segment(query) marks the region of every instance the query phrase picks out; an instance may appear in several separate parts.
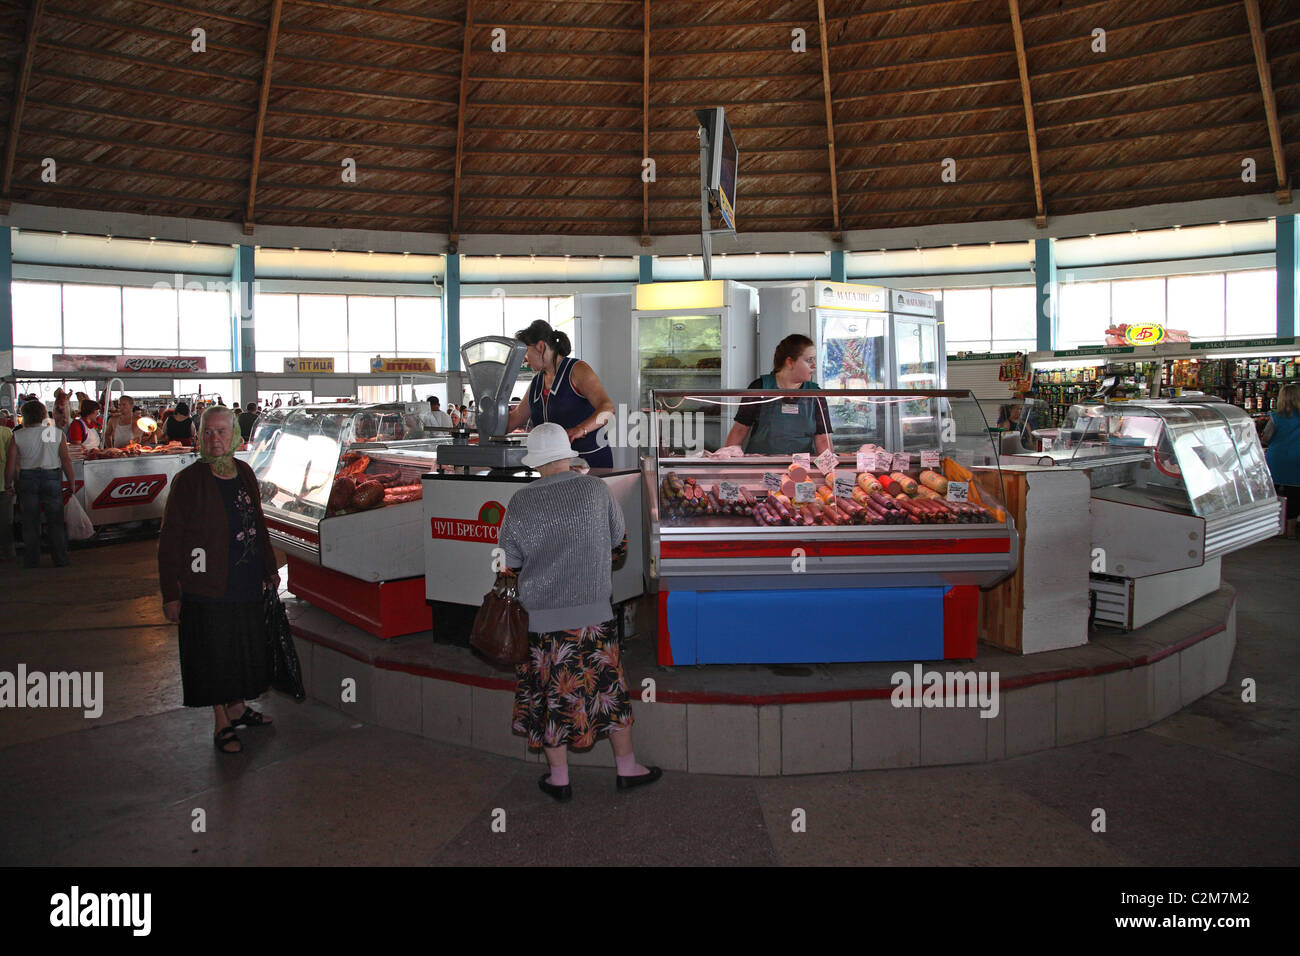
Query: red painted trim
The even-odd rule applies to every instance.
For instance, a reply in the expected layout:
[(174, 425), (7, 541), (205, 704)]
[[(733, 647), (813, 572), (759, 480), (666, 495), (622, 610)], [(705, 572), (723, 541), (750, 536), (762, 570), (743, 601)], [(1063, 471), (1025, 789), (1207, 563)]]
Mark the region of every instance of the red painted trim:
[(990, 537), (992, 538), (887, 540), (876, 541), (854, 540), (847, 541), (790, 539), (783, 541), (767, 540), (736, 542), (698, 541), (662, 541), (660, 545), (661, 561), (676, 558), (789, 557), (794, 548), (802, 548), (808, 556), (875, 556), (933, 554), (985, 554), (1010, 553), (1010, 537)]
[(297, 625), (291, 625), (291, 630), (295, 636), (342, 654), (350, 658), (370, 665), (378, 669), (389, 670), (461, 684), (496, 690), (515, 690), (516, 680), (468, 674), (406, 662), (367, 657), (359, 653), (353, 648)]
[(289, 555), (288, 560), (288, 590), (347, 622), (383, 639), (432, 630), (432, 611), (425, 599), (425, 582), (423, 577), (376, 582), (367, 582), (336, 571), (306, 562)]
[(267, 514), (265, 518), (268, 528), (273, 529), (296, 539), (308, 542), (315, 545), (319, 545), (319, 533), (306, 531), (279, 521)]
[(945, 592), (943, 600), (943, 655), (946, 660), (976, 658), (978, 623), (978, 589), (975, 585), (952, 586)]
[(673, 666), (673, 658), (668, 627), (667, 601), (669, 592), (661, 589), (657, 595), (657, 641), (658, 663), (662, 666)]

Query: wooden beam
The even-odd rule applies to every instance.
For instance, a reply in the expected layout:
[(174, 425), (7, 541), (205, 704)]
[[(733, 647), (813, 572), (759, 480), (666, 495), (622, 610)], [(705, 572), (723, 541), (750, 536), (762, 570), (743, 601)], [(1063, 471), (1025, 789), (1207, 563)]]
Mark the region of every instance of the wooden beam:
[(832, 95), (829, 68), (826, 16), (824, 0), (817, 0), (819, 27), (821, 69), (825, 116), (832, 209), (832, 241), (838, 241), (842, 238), (840, 222), (839, 196), (836, 165), (834, 125), (832, 107)]
[(325, 0), (293, 0), (297, 5), (383, 17), (398, 18), (415, 22), (443, 25), (454, 27), (462, 25), (457, 21), (449, 19), (420, 14), (416, 14), (385, 9), (381, 7), (364, 6), (352, 3), (334, 2), (325, 2)]
[(387, 37), (298, 25), (284, 27), (284, 34), (289, 35), (308, 36), (339, 41), (349, 41), (368, 44), (381, 44), (426, 51), (433, 51), (453, 54), (457, 51), (455, 47)]
[[(650, 62), (650, 41), (651, 37), (650, 14), (650, 0), (643, 0), (643, 37), (642, 118), (643, 160), (649, 156)], [(641, 244), (646, 247), (650, 243), (649, 224), (649, 183), (645, 178), (643, 165)]]
[(1024, 108), (1034, 186), (1036, 211), (1036, 226), (1041, 229), (1046, 227), (1046, 214), (1043, 197), (1037, 141), (1029, 77), (1022, 25), (1020, 17), (1019, 0), (1008, 0), (1010, 12)]
[(7, 203), (11, 194), (12, 177), (23, 112), (35, 55), (39, 26), (44, 0), (31, 0), (28, 11), (26, 35), (22, 62), (19, 71), (12, 104), (2, 182), (0, 182), (0, 197)]
[(202, 69), (170, 63), (158, 59), (135, 56), (63, 42), (51, 39), (42, 42), (47, 48), (88, 57), (124, 63), (138, 68), (145, 67), (153, 74), (173, 72), (196, 76), (211, 80), (238, 84), (257, 85), (257, 80), (220, 71)]
[(462, 168), (464, 153), (464, 132), (473, 24), (474, 0), (466, 0), (459, 89), (451, 219), (450, 240), (453, 244), (458, 240), (459, 224), (459, 212)]
[(243, 228), (245, 235), (252, 235), (255, 227), (254, 213), (256, 192), (265, 127), (265, 121), (272, 79), (275, 49), (277, 42), (283, 4), (283, 0), (273, 0), (270, 17), (267, 28), (267, 36), (253, 144), (251, 172), (249, 182), (247, 204)]
[[(178, 38), (176, 32), (148, 26), (135, 22), (124, 28), (124, 24), (120, 21), (88, 14), (74, 15), (59, 8), (52, 7), (45, 12), (49, 16), (82, 26), (98, 27), (119, 34), (129, 31), (132, 35), (138, 34), (175, 44)], [(257, 56), (259, 51), (253, 48), (234, 44), (225, 44), (209, 42), (207, 46), (208, 51), (232, 53), (242, 56)]]
[(1264, 105), (1267, 124), (1273, 152), (1277, 185), (1276, 197), (1280, 204), (1289, 204), (1291, 200), (1291, 184), (1287, 175), (1284, 145), (1278, 119), (1275, 94), (1272, 86), (1271, 71), (1266, 49), (1258, 0), (1244, 0)]

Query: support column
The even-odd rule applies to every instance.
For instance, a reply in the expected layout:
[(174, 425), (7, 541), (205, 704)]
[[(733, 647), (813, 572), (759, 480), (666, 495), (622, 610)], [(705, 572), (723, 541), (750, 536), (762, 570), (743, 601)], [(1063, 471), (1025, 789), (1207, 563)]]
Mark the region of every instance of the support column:
[(1054, 349), (1059, 337), (1059, 290), (1057, 284), (1057, 269), (1055, 259), (1054, 241), (1049, 238), (1035, 239), (1036, 321), (1036, 350), (1045, 351)]
[(232, 270), (231, 297), (232, 337), (234, 348), (233, 369), (237, 375), (240, 405), (244, 405), (257, 399), (255, 356), (256, 352), (254, 311), (255, 277), (255, 248), (251, 245), (238, 245)]
[(641, 255), (638, 257), (639, 265), (639, 284), (648, 284), (654, 282), (653, 273), (653, 256), (649, 255)]
[(832, 250), (830, 254), (831, 258), (831, 281), (838, 282), (847, 282), (846, 259), (846, 253), (842, 250)]
[(1276, 262), (1277, 284), (1276, 307), (1278, 338), (1296, 336), (1300, 315), (1300, 301), (1297, 297), (1297, 274), (1300, 270), (1300, 222), (1295, 215), (1278, 215), (1275, 220), (1276, 232)]
[(444, 344), (445, 370), (449, 372), (460, 370), (460, 289), (459, 254), (448, 254), (445, 258), (446, 263), (445, 278), (445, 290), (443, 298), (444, 310)]
[(0, 229), (0, 280), (3, 284), (3, 294), (0, 298), (0, 375), (9, 375), (13, 370), (13, 340), (12, 287), (12, 233), (10, 227), (3, 225)]

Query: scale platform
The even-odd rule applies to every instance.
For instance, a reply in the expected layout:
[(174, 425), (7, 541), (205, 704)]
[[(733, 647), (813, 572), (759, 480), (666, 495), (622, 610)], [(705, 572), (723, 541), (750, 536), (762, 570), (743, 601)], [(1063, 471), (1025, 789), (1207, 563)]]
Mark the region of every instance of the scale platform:
[(523, 443), (516, 441), (491, 440), (485, 444), (473, 445), (448, 444), (437, 447), (437, 461), (440, 466), (479, 468), (522, 468), (526, 449)]

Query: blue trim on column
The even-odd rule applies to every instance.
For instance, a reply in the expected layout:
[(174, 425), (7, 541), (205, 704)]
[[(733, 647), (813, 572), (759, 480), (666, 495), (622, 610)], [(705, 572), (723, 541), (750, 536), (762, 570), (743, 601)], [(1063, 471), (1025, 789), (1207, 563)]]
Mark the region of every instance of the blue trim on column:
[(253, 372), (256, 368), (255, 357), (256, 346), (254, 317), (255, 249), (250, 245), (238, 245), (232, 269), (231, 314), (234, 357), (233, 369), (235, 373)]
[(653, 256), (649, 255), (641, 255), (638, 257), (639, 263), (639, 283), (644, 284), (648, 284), (653, 282)]
[(1052, 350), (1058, 340), (1059, 318), (1059, 294), (1057, 288), (1057, 272), (1053, 239), (1048, 238), (1035, 239), (1036, 327), (1036, 349), (1041, 351)]
[(445, 292), (443, 297), (445, 321), (444, 326), (444, 353), (446, 371), (460, 371), (460, 365), (460, 278), (458, 254), (448, 254), (446, 258)]
[(0, 351), (8, 351), (13, 349), (12, 279), (12, 233), (9, 226), (1, 226), (0, 231), (0, 282), (3, 282), (4, 294), (0, 303)]
[(1277, 287), (1276, 306), (1278, 337), (1291, 337), (1296, 335), (1300, 313), (1300, 302), (1297, 298), (1297, 274), (1300, 270), (1300, 223), (1295, 215), (1280, 215), (1275, 218)]
[(846, 259), (846, 253), (842, 250), (832, 250), (830, 254), (831, 258), (831, 281), (840, 282), (847, 282)]

